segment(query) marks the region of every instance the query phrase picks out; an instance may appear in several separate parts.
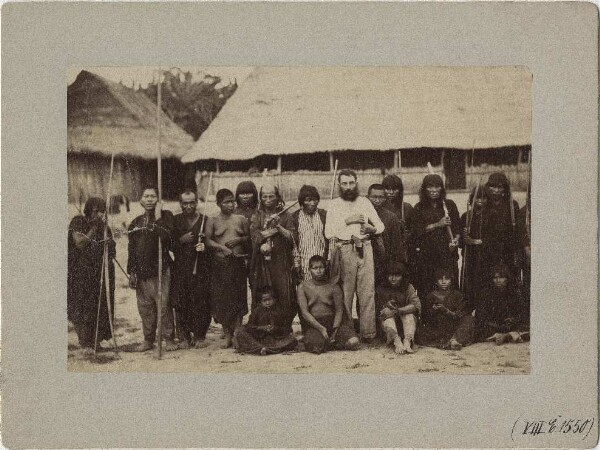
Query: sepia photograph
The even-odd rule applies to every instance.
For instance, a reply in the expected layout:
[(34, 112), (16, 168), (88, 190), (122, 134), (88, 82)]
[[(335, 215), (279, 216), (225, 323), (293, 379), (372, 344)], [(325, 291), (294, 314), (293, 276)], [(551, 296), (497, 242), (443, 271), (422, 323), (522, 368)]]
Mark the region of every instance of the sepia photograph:
[(97, 67), (69, 69), (67, 82), (68, 246), (68, 370), (80, 372), (349, 373), (530, 374), (530, 281), (532, 74), (524, 67), (261, 67)]
[(10, 2), (2, 7), (2, 231), (1, 441), (5, 448), (594, 448), (598, 441), (598, 8), (586, 2), (140, 2), (34, 2)]

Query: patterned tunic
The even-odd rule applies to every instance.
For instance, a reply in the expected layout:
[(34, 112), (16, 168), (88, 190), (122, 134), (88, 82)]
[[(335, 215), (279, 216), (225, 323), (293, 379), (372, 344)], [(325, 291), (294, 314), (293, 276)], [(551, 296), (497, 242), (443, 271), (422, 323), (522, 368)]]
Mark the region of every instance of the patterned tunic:
[(309, 267), (309, 261), (312, 256), (317, 255), (325, 256), (325, 238), (323, 233), (324, 225), (319, 214), (308, 215), (300, 209), (298, 217), (298, 239), (294, 254), (295, 258), (299, 258), (301, 264), (303, 281), (312, 279)]

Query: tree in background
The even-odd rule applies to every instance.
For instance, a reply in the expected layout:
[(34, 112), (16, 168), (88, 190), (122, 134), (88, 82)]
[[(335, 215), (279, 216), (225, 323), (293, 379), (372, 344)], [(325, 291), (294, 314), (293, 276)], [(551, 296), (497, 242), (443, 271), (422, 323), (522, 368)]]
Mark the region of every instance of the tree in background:
[[(196, 141), (207, 128), (229, 98), (237, 90), (237, 81), (226, 85), (222, 84), (220, 77), (206, 74), (200, 79), (190, 72), (184, 72), (178, 69), (173, 69), (163, 72), (162, 91), (162, 109), (172, 120), (195, 139)], [(154, 79), (147, 88), (141, 89), (153, 102), (157, 103), (157, 83)]]

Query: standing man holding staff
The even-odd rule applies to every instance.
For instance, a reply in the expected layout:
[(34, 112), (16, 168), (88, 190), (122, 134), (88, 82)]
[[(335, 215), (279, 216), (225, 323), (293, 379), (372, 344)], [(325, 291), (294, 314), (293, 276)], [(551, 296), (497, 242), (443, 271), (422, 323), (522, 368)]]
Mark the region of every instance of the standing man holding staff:
[[(183, 213), (174, 216), (173, 252), (175, 257), (171, 296), (177, 312), (177, 317), (181, 332), (181, 341), (178, 348), (186, 349), (194, 345), (196, 349), (206, 347), (205, 339), (211, 319), (209, 291), (210, 287), (209, 262), (204, 242), (199, 243), (202, 232), (203, 215), (197, 211), (197, 194), (191, 190), (186, 190), (180, 196), (180, 205)], [(194, 265), (196, 265), (196, 273), (194, 274)]]
[(359, 196), (356, 173), (351, 170), (345, 169), (340, 171), (338, 178), (340, 197), (332, 200), (327, 215), (327, 221), (325, 227), (325, 237), (330, 240), (330, 246), (334, 247), (332, 254), (332, 266), (339, 263), (346, 311), (352, 318), (353, 299), (356, 293), (360, 306), (358, 314), (360, 322), (360, 335), (363, 340), (370, 341), (376, 337), (376, 317), (373, 252), (370, 237), (383, 232), (385, 227), (371, 203), (368, 199)]
[[(172, 262), (169, 252), (172, 246), (172, 237), (174, 216), (170, 211), (162, 211), (162, 206), (158, 201), (158, 191), (156, 187), (151, 186), (143, 189), (140, 202), (145, 212), (133, 220), (128, 229), (128, 254), (129, 254), (127, 271), (129, 275), (130, 287), (136, 290), (138, 309), (142, 322), (144, 337), (144, 342), (137, 347), (136, 351), (146, 351), (153, 348), (156, 337), (158, 314), (162, 314), (162, 336), (158, 340), (160, 346), (163, 336), (166, 341), (166, 351), (177, 350), (177, 345), (174, 340), (174, 326), (172, 310), (168, 303), (168, 296), (170, 288), (170, 270)], [(162, 243), (162, 309), (158, 311), (159, 285), (158, 280), (158, 241), (159, 237)], [(161, 215), (157, 221), (157, 215)]]

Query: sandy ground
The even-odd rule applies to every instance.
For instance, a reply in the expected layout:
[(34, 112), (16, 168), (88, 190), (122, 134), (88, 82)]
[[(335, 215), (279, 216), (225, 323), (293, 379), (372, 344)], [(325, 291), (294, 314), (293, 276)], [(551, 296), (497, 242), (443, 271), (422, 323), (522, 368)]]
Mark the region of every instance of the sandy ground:
[[(161, 360), (157, 360), (156, 351), (134, 353), (126, 351), (143, 340), (141, 321), (138, 315), (134, 291), (128, 288), (126, 276), (116, 266), (115, 317), (115, 333), (119, 352), (103, 351), (94, 356), (84, 356), (78, 344), (76, 335), (71, 325), (68, 326), (68, 351), (67, 366), (70, 371), (93, 372), (192, 372), (215, 373), (368, 373), (405, 374), (428, 373), (471, 374), (528, 374), (530, 370), (529, 343), (500, 345), (488, 343), (476, 344), (454, 352), (420, 346), (413, 355), (396, 355), (391, 348), (381, 345), (365, 346), (356, 352), (340, 351), (317, 355), (299, 351), (279, 355), (259, 356), (238, 354), (231, 349), (224, 350), (219, 348), (221, 342), (221, 327), (213, 322), (207, 336), (208, 348), (164, 352)], [(132, 212), (110, 217), (110, 225), (116, 231), (141, 212), (141, 206), (132, 203)], [(125, 269), (127, 262), (127, 237), (117, 235), (117, 259)], [(457, 203), (460, 213), (464, 212), (466, 193), (458, 193), (448, 196)], [(164, 206), (175, 213), (180, 212), (177, 203), (169, 203)], [(216, 214), (217, 210), (215, 204), (209, 204), (208, 215)], [(69, 205), (70, 218), (78, 213), (75, 205)], [(525, 193), (516, 193), (515, 198), (522, 205)], [(296, 319), (293, 330), (299, 335), (300, 327)], [(416, 203), (416, 196), (407, 196), (407, 202)], [(113, 343), (103, 342), (102, 347), (109, 348)], [(322, 202), (322, 207), (327, 208), (326, 202)]]

